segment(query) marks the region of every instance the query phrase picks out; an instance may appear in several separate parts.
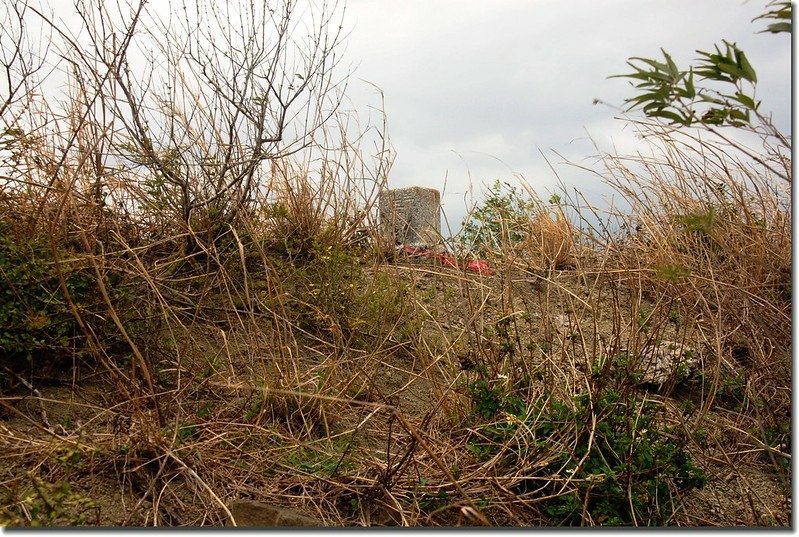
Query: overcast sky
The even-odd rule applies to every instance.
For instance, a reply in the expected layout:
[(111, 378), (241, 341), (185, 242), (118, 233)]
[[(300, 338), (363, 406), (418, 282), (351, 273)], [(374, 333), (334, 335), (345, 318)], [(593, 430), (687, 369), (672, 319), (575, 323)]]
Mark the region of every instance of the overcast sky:
[(776, 125), (790, 133), (791, 47), (788, 35), (756, 34), (766, 23), (751, 20), (764, 11), (767, 0), (602, 0), (502, 0), (480, 1), (452, 0), (348, 0), (344, 28), (350, 31), (344, 64), (355, 69), (348, 94), (356, 110), (380, 103), (374, 88), (358, 79), (371, 82), (383, 89), (390, 137), (397, 154), (389, 182), (392, 187), (419, 185), (445, 189), (443, 205), (451, 227), (458, 228), (465, 211), (464, 195), (472, 184), (477, 198), (482, 185), (497, 179), (513, 181), (514, 174), (520, 174), (543, 195), (555, 187), (557, 179), (540, 153), (548, 156), (563, 181), (597, 197), (604, 194), (592, 175), (561, 164), (553, 150), (576, 161), (590, 162), (596, 152), (588, 134), (605, 150), (629, 151), (639, 143), (612, 107), (591, 104), (595, 98), (619, 107), (633, 93), (628, 81), (606, 77), (631, 71), (625, 61), (633, 55), (659, 59), (661, 46), (684, 68), (697, 57), (696, 49), (710, 50), (724, 39), (735, 42), (746, 52), (759, 77), (757, 97), (763, 101), (761, 110), (773, 112)]
[[(789, 36), (758, 33), (768, 23), (751, 20), (765, 11), (766, 0), (347, 0), (342, 29), (348, 35), (338, 68), (351, 71), (347, 106), (364, 116), (381, 101), (372, 83), (383, 90), (389, 133), (396, 157), (389, 181), (389, 187), (429, 186), (443, 191), (444, 215), (455, 233), (469, 205), (480, 198), (483, 187), (498, 179), (511, 182), (520, 176), (546, 199), (557, 187), (558, 176), (569, 188), (576, 187), (594, 203), (610, 193), (594, 175), (563, 163), (564, 158), (583, 165), (595, 165), (596, 143), (602, 151), (633, 152), (642, 145), (628, 124), (618, 118), (624, 99), (635, 95), (628, 80), (608, 76), (631, 72), (625, 61), (632, 55), (660, 59), (660, 47), (665, 48), (683, 69), (697, 58), (696, 49), (711, 50), (724, 39), (738, 43), (758, 72), (757, 98), (762, 100), (761, 111), (772, 112), (775, 123), (785, 134), (790, 132), (791, 100), (791, 45)], [(73, 1), (40, 0), (65, 29), (78, 27)], [(149, 2), (147, 8), (166, 17), (180, 2)], [(595, 98), (607, 104), (594, 105)]]

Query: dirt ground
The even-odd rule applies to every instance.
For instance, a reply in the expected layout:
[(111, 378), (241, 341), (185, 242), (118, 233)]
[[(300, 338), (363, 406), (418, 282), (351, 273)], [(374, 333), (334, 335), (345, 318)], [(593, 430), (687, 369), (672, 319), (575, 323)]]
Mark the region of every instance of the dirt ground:
[[(302, 508), (331, 525), (355, 519), (331, 515), (324, 510), (342, 507), (329, 500), (309, 503), (301, 478), (292, 486), (290, 471), (280, 466), (288, 461), (309, 472), (312, 464), (333, 464), (325, 461), (292, 459), (290, 452), (270, 469), (253, 467), (235, 487), (213, 478), (193, 479), (191, 469), (233, 458), (242, 468), (247, 462), (232, 456), (245, 445), (232, 434), (226, 450), (205, 452), (201, 446), (218, 441), (211, 432), (189, 432), (199, 444), (170, 458), (140, 450), (134, 453), (133, 446), (152, 445), (146, 425), (134, 422), (131, 403), (121, 403), (106, 373), (83, 366), (71, 377), (52, 378), (32, 369), (26, 380), (37, 392), (11, 377), (0, 412), (0, 486), (7, 524), (28, 524), (33, 520), (52, 525), (142, 526), (225, 525), (226, 515), (221, 505), (236, 497), (264, 498), (258, 487), (269, 487), (268, 498), (283, 500), (282, 505)], [(401, 345), (374, 358), (367, 364), (358, 364), (358, 354), (338, 362), (337, 367), (351, 367), (361, 385), (342, 387), (341, 394), (363, 401), (363, 407), (340, 405), (341, 411), (319, 418), (359, 432), (357, 446), (351, 442), (341, 448), (343, 460), (351, 449), (380, 451), (395, 433), (399, 450), (415, 440), (393, 428), (391, 413), (381, 413), (378, 405), (388, 403), (410, 422), (426, 427), (443, 427), (468, 399), (459, 376), (468, 365), (476, 345), (504, 360), (497, 349), (497, 320), (512, 318), (520, 347), (530, 349), (528, 368), (553, 369), (531, 342), (552, 341), (547, 356), (566, 356), (569, 362), (559, 365), (561, 381), (579, 384), (592, 367), (585, 350), (616, 343), (606, 340), (620, 321), (607, 312), (625, 310), (634, 313), (656, 309), (657, 304), (635, 304), (635, 297), (598, 291), (601, 281), (563, 271), (546, 280), (533, 273), (502, 274), (489, 278), (424, 265), (411, 264), (380, 269), (410, 282), (424, 336), (425, 352), (406, 352)], [(760, 449), (729, 451), (719, 448), (732, 421), (712, 410), (702, 419), (709, 436), (722, 439), (704, 449), (694, 445), (690, 454), (709, 479), (703, 488), (692, 490), (678, 502), (675, 524), (691, 526), (791, 526), (790, 483), (783, 483)], [(253, 394), (239, 385), (253, 385), (257, 371), (241, 372), (242, 378), (223, 380), (224, 375), (211, 375), (199, 383), (208, 400), (224, 400), (227, 409), (247, 409)], [(425, 518), (407, 519), (387, 499), (379, 501), (359, 523), (383, 524), (424, 523)], [(691, 390), (675, 390), (669, 402), (676, 414), (683, 413)], [(689, 328), (682, 333), (667, 322), (660, 328), (662, 338), (692, 337)], [(312, 368), (328, 362), (320, 353), (305, 357)], [(633, 323), (622, 330), (628, 344), (635, 344)], [(154, 487), (144, 476), (171, 476)], [(370, 474), (364, 470), (348, 485), (354, 488)], [(221, 411), (207, 419), (209, 426), (227, 415)], [(453, 515), (450, 523), (470, 523)], [(177, 471), (165, 472), (164, 467), (178, 465)], [(479, 308), (489, 315), (473, 316)], [(203, 408), (184, 411), (199, 415)], [(375, 472), (386, 471), (375, 462)], [(510, 286), (499, 286), (502, 277)]]

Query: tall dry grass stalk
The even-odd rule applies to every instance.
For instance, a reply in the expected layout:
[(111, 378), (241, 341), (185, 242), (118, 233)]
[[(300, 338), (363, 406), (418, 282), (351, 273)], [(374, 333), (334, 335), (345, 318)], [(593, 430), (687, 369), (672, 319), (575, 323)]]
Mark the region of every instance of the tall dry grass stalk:
[[(777, 526), (789, 520), (742, 483), (748, 509), (709, 522), (705, 510), (680, 507), (696, 491), (687, 452), (710, 474), (765, 467), (788, 485), (791, 357), (791, 209), (785, 182), (721, 146), (656, 130), (654, 156), (606, 156), (600, 175), (632, 208), (617, 221), (619, 231), (594, 232), (597, 209), (563, 201), (544, 203), (535, 196), (530, 210), (505, 223), (523, 239), (502, 242), (491, 258), (496, 275), (487, 276), (431, 265), (387, 263), (368, 246), (376, 236), (375, 199), (387, 183), (392, 154), (383, 123), (362, 129), (375, 134), (371, 149), (351, 115), (324, 115), (311, 104), (308, 117), (334, 120), (286, 152), (241, 156), (252, 148), (235, 107), (193, 108), (198, 99), (213, 97), (187, 84), (166, 88), (157, 111), (173, 115), (176, 131), (143, 136), (145, 108), (135, 98), (137, 85), (123, 70), (125, 48), (113, 48), (115, 64), (97, 50), (79, 56), (71, 76), (70, 100), (62, 110), (29, 92), (2, 110), (4, 159), (0, 197), (1, 248), (0, 275), (15, 308), (14, 330), (0, 331), (3, 365), (0, 435), (7, 489), (0, 520), (16, 524), (77, 524), (86, 518), (86, 497), (95, 501), (98, 525), (222, 525), (234, 499), (251, 498), (304, 509), (330, 525), (444, 525), (757, 524), (769, 509)], [(701, 365), (688, 380), (676, 376), (662, 386), (640, 386), (643, 352), (665, 339), (695, 347)], [(642, 444), (661, 466), (647, 466), (634, 456)], [(46, 395), (41, 371), (62, 383)], [(140, 11), (133, 10), (126, 37), (133, 40)], [(331, 73), (324, 68), (315, 74), (329, 87)], [(231, 151), (217, 138), (232, 130)], [(40, 502), (49, 503), (50, 519), (41, 519)], [(790, 162), (783, 155), (777, 164), (790, 176)], [(28, 354), (10, 345), (29, 342)], [(235, 48), (229, 41), (215, 57)], [(601, 457), (622, 461), (601, 466)]]
[[(791, 324), (791, 228), (790, 187), (765, 168), (717, 145), (695, 138), (676, 139), (675, 135), (661, 133), (654, 143), (660, 157), (636, 159), (633, 164), (643, 168), (643, 172), (633, 172), (629, 163), (618, 157), (609, 158), (607, 180), (631, 205), (633, 211), (627, 221), (631, 234), (623, 240), (613, 238), (607, 244), (617, 253), (614, 257), (618, 267), (634, 267), (644, 274), (640, 278), (648, 292), (666, 294), (687, 304), (718, 350), (725, 349), (718, 357), (726, 363), (731, 347), (753, 347), (745, 357), (739, 349), (740, 366), (788, 380)], [(790, 175), (790, 164), (782, 160), (778, 164)]]

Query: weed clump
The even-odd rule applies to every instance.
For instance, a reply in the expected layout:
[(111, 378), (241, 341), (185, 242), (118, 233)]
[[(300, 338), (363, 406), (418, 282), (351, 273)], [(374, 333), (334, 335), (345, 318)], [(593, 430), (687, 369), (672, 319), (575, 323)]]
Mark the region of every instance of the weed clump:
[(575, 398), (573, 410), (565, 405), (550, 402), (550, 410), (542, 412), (540, 421), (548, 424), (543, 427), (544, 432), (554, 428), (561, 429), (566, 424), (575, 424), (579, 432), (571, 450), (563, 451), (558, 460), (549, 467), (557, 470), (559, 478), (575, 484), (544, 503), (544, 511), (552, 517), (554, 525), (615, 525), (660, 526), (672, 524), (676, 498), (693, 488), (703, 486), (706, 481), (704, 474), (694, 463), (686, 448), (687, 440), (679, 430), (662, 424), (657, 401), (647, 396), (608, 389), (594, 397), (584, 394)]
[[(58, 272), (53, 259), (49, 242), (43, 236), (18, 240), (9, 222), (0, 222), (0, 275), (3, 291), (0, 306), (0, 348), (9, 356), (18, 356), (30, 360), (34, 354), (47, 353), (64, 355), (69, 353), (79, 330), (60, 285)], [(91, 299), (94, 291), (91, 278), (88, 273), (77, 269), (65, 265), (60, 269), (64, 274), (64, 281), (71, 300), (80, 304)]]
[(475, 428), (466, 447), (478, 461), (495, 461), (502, 468), (519, 472), (513, 490), (523, 497), (540, 498), (541, 510), (553, 526), (574, 525), (613, 525), (659, 526), (672, 524), (676, 499), (693, 488), (701, 487), (707, 482), (703, 471), (695, 465), (687, 449), (690, 440), (679, 427), (666, 425), (661, 410), (662, 403), (655, 397), (616, 383), (595, 386), (595, 391), (576, 394), (567, 401), (544, 394), (529, 402), (498, 387), (491, 388), (483, 381), (477, 381), (469, 386), (476, 416), (489, 421)]

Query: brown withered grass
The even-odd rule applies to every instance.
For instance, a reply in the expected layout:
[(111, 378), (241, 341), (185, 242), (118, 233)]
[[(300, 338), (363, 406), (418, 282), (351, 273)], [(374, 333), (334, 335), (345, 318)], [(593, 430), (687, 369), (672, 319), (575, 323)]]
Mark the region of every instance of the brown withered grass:
[[(364, 172), (363, 149), (351, 144), (345, 161), (326, 161), (316, 170), (287, 160), (273, 161), (263, 193), (221, 229), (214, 214), (205, 213), (181, 224), (166, 201), (152, 199), (139, 172), (98, 168), (91, 157), (103, 146), (101, 136), (82, 123), (77, 131), (41, 131), (37, 144), (19, 140), (26, 150), (1, 189), (0, 213), (5, 231), (21, 243), (44, 230), (56, 275), (79, 332), (68, 360), (52, 366), (63, 390), (48, 395), (35, 374), (5, 367), (13, 391), (1, 399), (5, 419), (0, 425), (3, 465), (26, 469), (5, 474), (4, 522), (23, 525), (37, 521), (30, 498), (49, 494), (41, 483), (67, 482), (95, 504), (51, 503), (58, 524), (221, 526), (230, 517), (226, 506), (234, 499), (250, 498), (305, 510), (327, 525), (392, 525), (415, 526), (488, 525), (531, 526), (553, 524), (545, 502), (583, 489), (574, 476), (551, 466), (595, 436), (598, 421), (560, 423), (542, 445), (540, 407), (599, 391), (595, 373), (623, 348), (639, 350), (656, 339), (683, 339), (701, 354), (700, 371), (688, 388), (672, 384), (646, 396), (657, 403), (663, 425), (708, 439), (687, 444), (712, 476), (748, 466), (790, 487), (789, 451), (774, 440), (791, 416), (791, 186), (730, 150), (648, 126), (654, 156), (605, 155), (599, 174), (631, 208), (597, 233), (597, 208), (564, 201), (529, 214), (526, 239), (492, 261), (495, 276), (482, 276), (433, 265), (386, 261), (368, 246), (376, 234), (375, 196), (349, 179)], [(748, 498), (746, 508), (712, 517), (697, 507), (676, 509), (669, 525), (789, 524), (791, 511), (772, 504), (773, 496), (742, 479), (738, 498)], [(525, 414), (480, 415), (474, 385), (480, 379), (504, 398), (524, 402)], [(89, 306), (67, 289), (63, 273), (79, 268), (91, 276), (96, 302)], [(76, 134), (81, 143), (60, 163), (52, 147)], [(92, 192), (100, 184), (113, 184), (116, 207)], [(513, 431), (499, 441), (486, 432), (511, 425)], [(27, 376), (35, 382), (26, 394), (17, 379)], [(584, 508), (580, 523), (598, 524)], [(778, 162), (790, 177), (790, 160)]]

